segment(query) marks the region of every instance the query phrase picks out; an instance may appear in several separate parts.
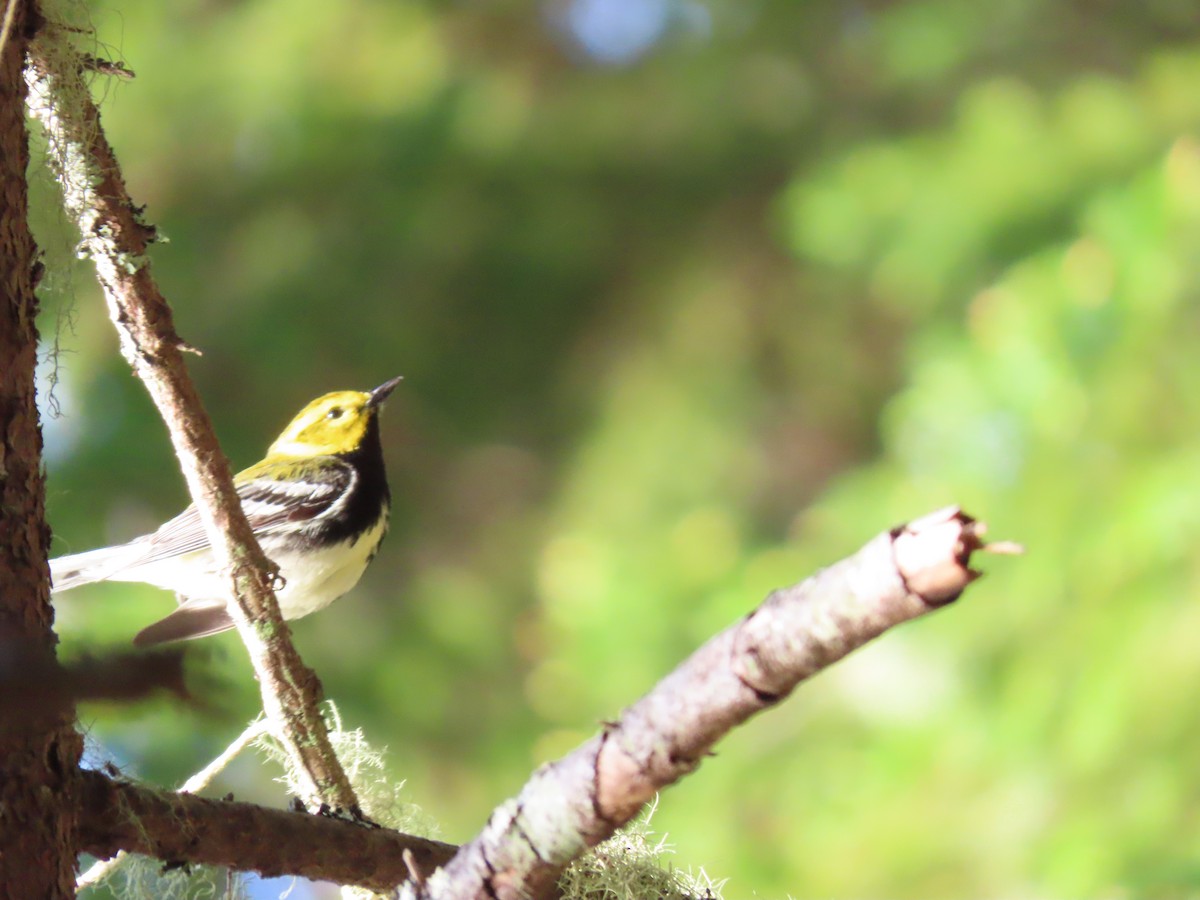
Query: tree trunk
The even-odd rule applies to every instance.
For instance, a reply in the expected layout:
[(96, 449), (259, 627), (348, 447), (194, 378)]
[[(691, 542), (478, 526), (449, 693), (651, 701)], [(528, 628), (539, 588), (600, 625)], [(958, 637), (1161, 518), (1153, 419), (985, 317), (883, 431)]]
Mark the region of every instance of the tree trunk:
[[(50, 533), (44, 516), (44, 482), (41, 469), (41, 437), (35, 400), (35, 368), (37, 347), (35, 281), (35, 246), (28, 229), (26, 172), (29, 156), (24, 106), (26, 89), (21, 71), (31, 17), (27, 3), (16, 2), (13, 26), (0, 56), (0, 671), (22, 666), (21, 659), (44, 658), (54, 653), (53, 613), (49, 601), (47, 554)], [(73, 898), (77, 835), (77, 769), (83, 745), (68, 712), (46, 710), (0, 720), (0, 899)]]

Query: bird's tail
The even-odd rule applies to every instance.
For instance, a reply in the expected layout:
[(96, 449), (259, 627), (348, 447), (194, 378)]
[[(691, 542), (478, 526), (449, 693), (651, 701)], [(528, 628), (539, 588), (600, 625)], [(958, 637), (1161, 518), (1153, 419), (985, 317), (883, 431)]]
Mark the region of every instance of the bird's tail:
[(103, 548), (65, 556), (50, 560), (52, 592), (57, 593), (82, 585), (111, 578), (121, 570), (127, 567), (137, 552), (130, 544)]

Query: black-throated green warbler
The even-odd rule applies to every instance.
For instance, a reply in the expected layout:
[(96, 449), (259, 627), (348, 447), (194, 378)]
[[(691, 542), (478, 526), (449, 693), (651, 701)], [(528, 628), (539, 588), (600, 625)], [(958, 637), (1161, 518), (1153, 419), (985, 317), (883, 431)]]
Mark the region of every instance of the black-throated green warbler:
[[(267, 557), (279, 566), (282, 583), (276, 593), (284, 619), (295, 619), (323, 608), (350, 590), (373, 558), (387, 530), (390, 498), (385, 472), (378, 421), (379, 409), (401, 379), (395, 378), (369, 392), (343, 391), (324, 395), (305, 406), (269, 448), (266, 458), (235, 476), (235, 483), (245, 514)], [(54, 593), (99, 580), (140, 582), (175, 591), (180, 605), (172, 614), (140, 631), (133, 643), (144, 646), (214, 634), (234, 627), (226, 608), (228, 593), (194, 504), (154, 532), (127, 543), (50, 560)]]

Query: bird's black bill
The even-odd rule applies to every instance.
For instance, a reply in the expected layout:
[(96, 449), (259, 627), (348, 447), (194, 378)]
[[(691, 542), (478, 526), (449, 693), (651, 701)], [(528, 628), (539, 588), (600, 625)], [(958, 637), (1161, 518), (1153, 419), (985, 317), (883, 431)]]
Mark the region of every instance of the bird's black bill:
[(369, 392), (370, 396), (367, 405), (373, 408), (380, 406), (388, 397), (399, 383), (403, 380), (403, 376), (399, 376), (382, 384)]

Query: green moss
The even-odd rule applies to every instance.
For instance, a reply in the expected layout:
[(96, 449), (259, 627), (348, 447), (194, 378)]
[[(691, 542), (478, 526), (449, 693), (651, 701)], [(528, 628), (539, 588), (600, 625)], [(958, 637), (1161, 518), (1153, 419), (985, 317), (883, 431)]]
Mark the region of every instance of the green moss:
[(673, 852), (663, 836), (654, 835), (649, 826), (654, 810), (653, 806), (644, 815), (571, 865), (560, 879), (559, 886), (566, 900), (699, 900), (720, 900), (723, 882), (715, 882), (701, 869), (694, 873), (673, 868), (665, 860)]

